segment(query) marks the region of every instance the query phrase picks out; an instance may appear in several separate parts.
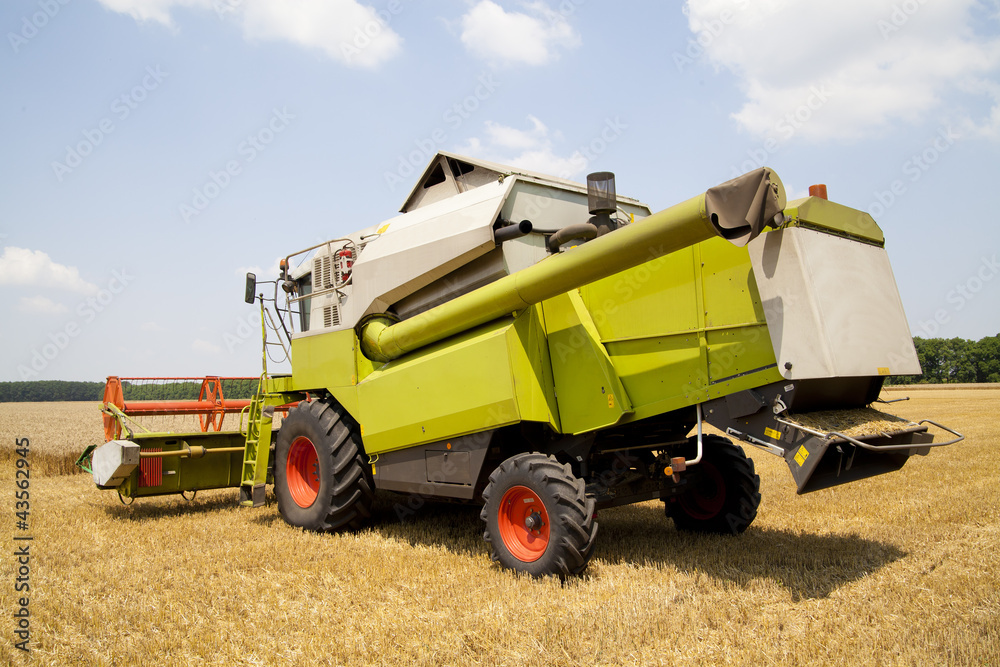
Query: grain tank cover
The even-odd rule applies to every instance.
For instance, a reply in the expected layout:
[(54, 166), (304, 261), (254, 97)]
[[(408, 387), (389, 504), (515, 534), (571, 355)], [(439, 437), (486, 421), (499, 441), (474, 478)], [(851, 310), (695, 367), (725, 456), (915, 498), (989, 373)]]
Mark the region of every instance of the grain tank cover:
[(431, 203), (425, 203), (417, 209), (384, 222), (375, 229), (379, 236), (367, 245), (354, 265), (353, 298), (357, 309), (350, 326), (363, 314), (384, 311), (392, 304), (494, 248), (493, 226), (514, 181), (502, 183), (495, 180), (484, 186)]
[[(503, 180), (510, 176), (520, 176), (532, 181), (544, 183), (576, 191), (581, 190), (581, 184), (566, 179), (479, 159), (441, 151), (431, 160), (402, 205), (400, 212), (407, 213), (461, 193)], [(629, 199), (633, 203), (640, 203)]]
[[(402, 207), (403, 213), (364, 230), (362, 234), (366, 241), (353, 266), (351, 294), (340, 302), (341, 316), (337, 326), (354, 327), (363, 316), (386, 312), (401, 301), (439, 281), (454, 279), (451, 273), (497, 250), (494, 228), (499, 220), (519, 222), (525, 220), (544, 228), (556, 229), (587, 220), (587, 189), (584, 185), (563, 179), (449, 153), (441, 152), (432, 159)], [(540, 232), (532, 238), (512, 242), (526, 247), (534, 243), (540, 252), (525, 252), (520, 260), (504, 256), (501, 275), (538, 261), (545, 253)], [(617, 196), (617, 206), (638, 221), (649, 214), (648, 207), (634, 199)], [(448, 291), (455, 292), (455, 285), (449, 282)]]
[(748, 248), (779, 370), (785, 379), (835, 378), (919, 374), (921, 370), (887, 253), (881, 246), (800, 226), (793, 226), (763, 234), (749, 243)]

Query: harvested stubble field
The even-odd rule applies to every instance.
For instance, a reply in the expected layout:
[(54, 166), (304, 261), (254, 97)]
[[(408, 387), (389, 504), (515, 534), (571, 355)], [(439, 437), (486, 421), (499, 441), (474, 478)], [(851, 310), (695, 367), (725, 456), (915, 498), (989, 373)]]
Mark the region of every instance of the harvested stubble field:
[[(39, 664), (170, 664), (613, 665), (764, 664), (999, 665), (1000, 657), (1000, 461), (995, 421), (1000, 409), (1000, 390), (922, 390), (888, 410), (909, 419), (932, 418), (966, 433), (966, 442), (911, 461), (901, 472), (798, 498), (783, 461), (754, 451), (764, 499), (756, 523), (740, 538), (682, 535), (664, 518), (659, 502), (601, 512), (598, 550), (585, 576), (567, 581), (525, 579), (491, 565), (475, 507), (427, 506), (400, 522), (393, 495), (379, 500), (377, 525), (357, 535), (313, 535), (284, 525), (273, 502), (257, 511), (237, 508), (235, 490), (200, 495), (192, 504), (175, 499), (142, 500), (123, 508), (114, 492), (98, 492), (87, 475), (66, 475), (60, 462), (101, 437), (94, 404), (0, 404), (0, 495), (13, 536), (13, 438), (31, 439), (31, 662)], [(5, 611), (0, 654), (6, 663), (25, 664), (29, 659), (13, 648), (14, 560), (7, 556), (0, 567), (0, 603)]]

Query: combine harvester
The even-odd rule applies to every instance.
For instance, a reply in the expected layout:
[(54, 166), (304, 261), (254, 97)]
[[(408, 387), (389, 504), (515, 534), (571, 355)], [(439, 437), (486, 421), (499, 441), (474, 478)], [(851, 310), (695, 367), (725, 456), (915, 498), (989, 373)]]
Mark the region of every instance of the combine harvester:
[[(801, 494), (897, 470), (910, 458), (963, 437), (929, 420), (911, 423), (871, 409), (888, 375), (921, 373), (879, 228), (870, 215), (827, 200), (824, 186), (811, 187), (809, 197), (786, 203), (783, 186), (772, 170), (760, 168), (656, 214), (637, 200), (617, 196), (612, 173), (591, 173), (587, 185), (440, 152), (427, 167), (396, 218), (286, 256), (269, 299), (248, 274), (246, 300), (261, 307), (266, 365), (252, 401), (228, 402), (208, 387), (186, 407), (202, 415), (201, 431), (164, 433), (128, 431), (130, 417), (151, 406), (119, 400), (112, 387), (104, 405), (108, 443), (90, 448), (79, 459), (98, 485), (130, 498), (239, 486), (242, 505), (261, 506), (270, 482), (285, 521), (315, 531), (359, 530), (369, 522), (376, 490), (414, 495), (400, 506), (437, 498), (478, 503), (493, 558), (507, 567), (534, 575), (580, 573), (593, 555), (600, 508), (659, 499), (680, 530), (739, 534), (752, 524), (760, 501), (759, 479), (740, 445), (702, 431), (707, 422), (741, 443), (784, 458)], [(268, 322), (290, 349), (292, 373), (267, 374)], [(218, 431), (218, 416), (231, 409), (241, 411), (238, 428)], [(935, 444), (929, 424), (954, 436)], [(288, 409), (280, 428), (272, 428), (275, 409)]]

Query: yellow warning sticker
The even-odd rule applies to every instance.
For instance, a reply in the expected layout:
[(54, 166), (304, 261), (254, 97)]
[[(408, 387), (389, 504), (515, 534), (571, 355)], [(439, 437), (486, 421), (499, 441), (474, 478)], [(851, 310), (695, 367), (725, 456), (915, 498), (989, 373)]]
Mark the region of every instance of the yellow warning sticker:
[(780, 440), (782, 434), (778, 431), (767, 426), (764, 431), (766, 436), (776, 440)]
[(373, 463), (372, 468), (372, 475), (375, 476), (377, 472), (376, 466)]
[(883, 376), (887, 376), (891, 374), (890, 369), (891, 368), (885, 367), (878, 367), (877, 369), (878, 375)]
[(360, 435), (363, 436), (364, 436), (364, 428), (363, 424), (361, 424), (359, 425), (360, 431)]
[(800, 446), (800, 448), (794, 458), (797, 464), (801, 467), (809, 456), (809, 452), (804, 446)]
[(614, 395), (609, 393), (608, 398), (608, 407), (610, 408), (614, 408)]
[(385, 233), (388, 229), (390, 225), (389, 223), (383, 225), (378, 228), (376, 233), (380, 234)]

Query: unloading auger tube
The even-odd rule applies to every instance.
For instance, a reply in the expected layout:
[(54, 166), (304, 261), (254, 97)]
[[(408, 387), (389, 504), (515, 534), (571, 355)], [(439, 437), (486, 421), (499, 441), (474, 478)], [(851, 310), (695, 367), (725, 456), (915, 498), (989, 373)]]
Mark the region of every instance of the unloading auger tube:
[(386, 315), (375, 315), (362, 322), (360, 334), (362, 352), (373, 361), (387, 362), (432, 343), (662, 256), (720, 235), (737, 246), (743, 246), (759, 235), (765, 226), (779, 221), (786, 202), (783, 184), (770, 168), (759, 168), (708, 190), (704, 193), (572, 249), (549, 257), (540, 262), (399, 323)]

